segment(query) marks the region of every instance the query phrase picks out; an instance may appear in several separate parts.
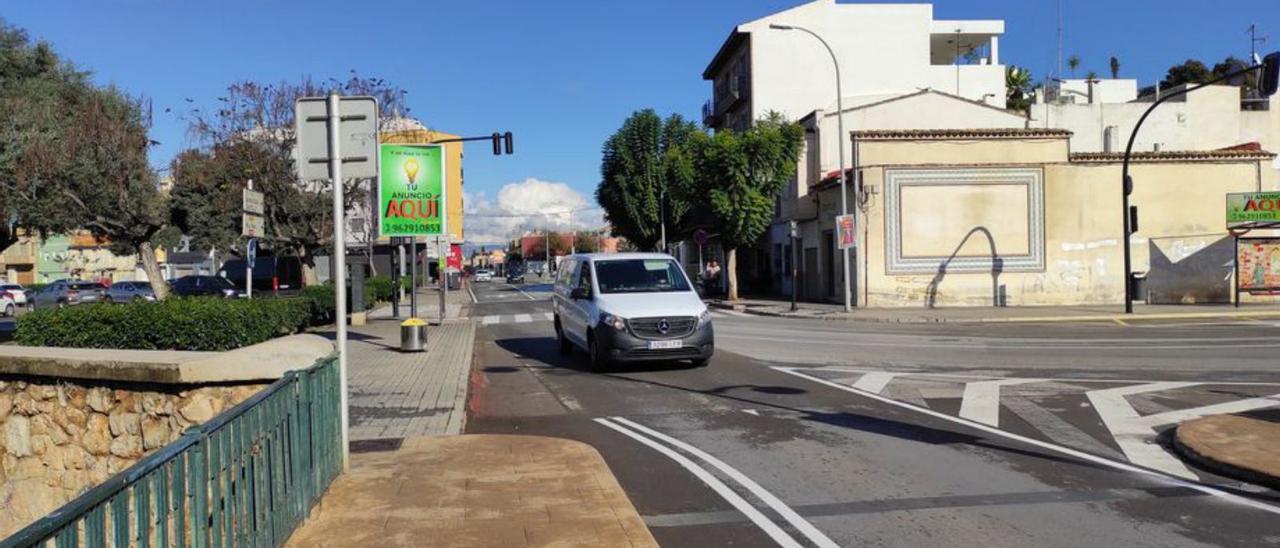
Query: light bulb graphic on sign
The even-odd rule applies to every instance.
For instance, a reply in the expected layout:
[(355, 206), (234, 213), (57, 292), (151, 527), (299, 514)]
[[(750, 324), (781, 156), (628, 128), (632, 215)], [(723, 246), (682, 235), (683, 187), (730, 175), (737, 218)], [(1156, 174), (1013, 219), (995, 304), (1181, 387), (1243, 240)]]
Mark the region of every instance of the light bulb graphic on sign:
[(419, 164), (415, 158), (409, 158), (403, 163), (402, 168), (407, 178), (407, 186), (409, 190), (416, 190), (416, 179), (419, 169)]

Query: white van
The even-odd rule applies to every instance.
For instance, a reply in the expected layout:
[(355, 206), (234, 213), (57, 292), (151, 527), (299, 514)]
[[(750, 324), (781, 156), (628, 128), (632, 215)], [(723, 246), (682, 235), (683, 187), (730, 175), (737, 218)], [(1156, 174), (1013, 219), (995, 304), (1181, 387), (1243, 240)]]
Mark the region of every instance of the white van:
[(575, 345), (589, 352), (592, 369), (602, 369), (612, 362), (672, 360), (691, 360), (695, 366), (706, 366), (714, 352), (714, 336), (710, 314), (681, 267), (670, 255), (656, 253), (573, 254), (560, 264), (554, 284), (554, 325), (561, 354), (569, 354)]

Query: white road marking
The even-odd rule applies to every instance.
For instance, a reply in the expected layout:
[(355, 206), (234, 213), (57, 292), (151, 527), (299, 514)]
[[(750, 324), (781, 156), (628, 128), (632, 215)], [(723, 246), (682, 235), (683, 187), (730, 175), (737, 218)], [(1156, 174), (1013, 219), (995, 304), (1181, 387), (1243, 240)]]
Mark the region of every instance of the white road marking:
[(515, 314), (515, 323), (528, 323), (532, 321), (531, 314)]
[[(873, 347), (945, 348), (949, 349), (1008, 350), (1022, 348), (1030, 348), (1048, 350), (1084, 349), (1089, 350), (1128, 350), (1132, 349), (1153, 350), (1213, 350), (1219, 346), (1229, 346), (1233, 348), (1280, 348), (1280, 343), (1270, 339), (1250, 338), (1259, 343), (1229, 343), (1227, 339), (1216, 340), (1214, 345), (1196, 344), (1110, 344), (1099, 346), (1096, 341), (1085, 341), (1078, 344), (1059, 344), (1022, 341), (1019, 345), (1016, 340), (1006, 339), (995, 339), (1000, 342), (1013, 342), (1014, 344), (994, 346), (988, 342), (978, 344), (970, 343), (934, 343), (906, 340), (899, 342), (864, 340), (834, 340), (827, 338), (806, 338), (801, 334), (797, 333), (787, 337), (739, 334), (716, 335), (720, 338), (761, 342), (775, 342), (793, 344), (800, 342), (807, 345)], [(1176, 339), (1185, 342), (1193, 339)]]
[(742, 411), (745, 413), (755, 416), (759, 417), (760, 415), (759, 411), (758, 411), (754, 409), (743, 409)]
[(628, 428), (604, 418), (596, 418), (594, 421), (635, 440), (657, 451), (686, 469), (747, 517), (780, 545), (789, 548), (801, 548), (802, 545), (743, 498), (704, 468), (677, 452)]
[(511, 284), (504, 284), (514, 289), (524, 296), (529, 300), (537, 300), (519, 287)]
[(501, 316), (495, 315), (489, 315), (484, 317), (482, 321), (482, 325), (489, 325), (494, 324), (499, 322)]
[[(1073, 377), (1048, 377), (1038, 379), (1045, 382), (1090, 383), (1135, 383), (1144, 384), (1154, 382), (1150, 379), (1085, 378)], [(903, 377), (936, 378), (959, 379), (1004, 379), (1010, 377), (976, 374), (941, 373), (925, 373), (900, 371), (893, 374)], [(1212, 381), (1196, 381), (1194, 384), (1232, 386), (1280, 386), (1280, 382)], [(826, 366), (812, 369), (818, 371), (844, 372), (862, 374), (882, 371), (844, 366)]]
[(852, 385), (855, 388), (869, 392), (879, 394), (892, 379), (897, 375), (894, 373), (879, 371), (873, 371), (864, 374), (857, 382)]
[(1167, 452), (1154, 441), (1155, 433), (1151, 426), (1143, 422), (1142, 418), (1125, 398), (1129, 395), (1195, 386), (1198, 383), (1176, 382), (1158, 382), (1146, 384), (1088, 391), (1086, 395), (1096, 412), (1108, 429), (1116, 443), (1131, 462), (1169, 474), (1190, 479), (1196, 478), (1195, 474), (1178, 459)]
[(467, 289), (473, 303), (473, 304), (478, 303), (478, 299), (474, 291), (471, 283), (467, 283)]
[(1167, 474), (1160, 471), (1095, 455), (1060, 445), (1016, 434), (969, 420), (951, 416), (944, 413), (907, 404), (882, 396), (853, 388), (799, 372), (801, 368), (772, 366), (771, 369), (857, 395), (872, 399), (885, 404), (920, 413), (942, 420), (979, 430), (987, 433), (1052, 451), (1075, 458), (1115, 469), (1138, 474), (1154, 478), (1173, 486), (1189, 488), (1231, 502), (1280, 516), (1280, 506), (1275, 506), (1237, 495), (1194, 480), (1190, 480)]
[(1177, 458), (1154, 442), (1156, 427), (1169, 424), (1174, 424), (1209, 415), (1236, 413), (1280, 405), (1280, 394), (1265, 397), (1249, 398), (1205, 406), (1174, 410), (1141, 417), (1124, 396), (1194, 386), (1199, 383), (1153, 383), (1143, 385), (1091, 391), (1086, 394), (1128, 459), (1133, 462), (1187, 478), (1195, 478), (1194, 473)]
[(1000, 395), (1001, 386), (1040, 382), (1040, 379), (1020, 379), (1006, 379), (965, 383), (965, 385), (959, 412), (959, 416), (992, 426), (998, 426), (999, 421)]
[(553, 321), (554, 317), (553, 313), (549, 312), (547, 312), (543, 314), (543, 315), (546, 321)]
[(691, 454), (714, 467), (744, 487), (786, 520), (793, 527), (799, 531), (814, 544), (822, 548), (838, 548), (837, 544), (770, 492), (733, 467), (696, 447), (677, 439), (622, 417), (612, 417), (620, 424), (625, 425)]

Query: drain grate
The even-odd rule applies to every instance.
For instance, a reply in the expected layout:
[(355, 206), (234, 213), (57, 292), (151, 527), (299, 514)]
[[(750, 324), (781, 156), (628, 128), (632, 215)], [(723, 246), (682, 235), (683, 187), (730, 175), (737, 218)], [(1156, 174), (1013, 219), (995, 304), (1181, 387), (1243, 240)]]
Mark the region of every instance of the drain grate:
[(381, 439), (373, 439), (353, 441), (349, 444), (350, 453), (366, 453), (395, 451), (400, 448), (405, 438), (383, 438)]

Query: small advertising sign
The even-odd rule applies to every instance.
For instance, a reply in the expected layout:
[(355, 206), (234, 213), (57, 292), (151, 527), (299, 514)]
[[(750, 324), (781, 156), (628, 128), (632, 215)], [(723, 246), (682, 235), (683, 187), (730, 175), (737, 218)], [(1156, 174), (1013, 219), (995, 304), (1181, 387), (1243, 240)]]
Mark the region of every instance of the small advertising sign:
[(386, 236), (415, 236), (442, 235), (445, 224), (445, 163), (443, 147), (438, 145), (382, 144), (380, 150), (380, 165), (378, 182), (379, 234)]
[(856, 247), (856, 235), (854, 215), (838, 215), (835, 222), (838, 235), (838, 248), (843, 250)]
[(1228, 228), (1253, 228), (1269, 224), (1280, 224), (1280, 192), (1267, 192), (1263, 193), (1233, 193), (1227, 194), (1226, 203), (1226, 219)]

